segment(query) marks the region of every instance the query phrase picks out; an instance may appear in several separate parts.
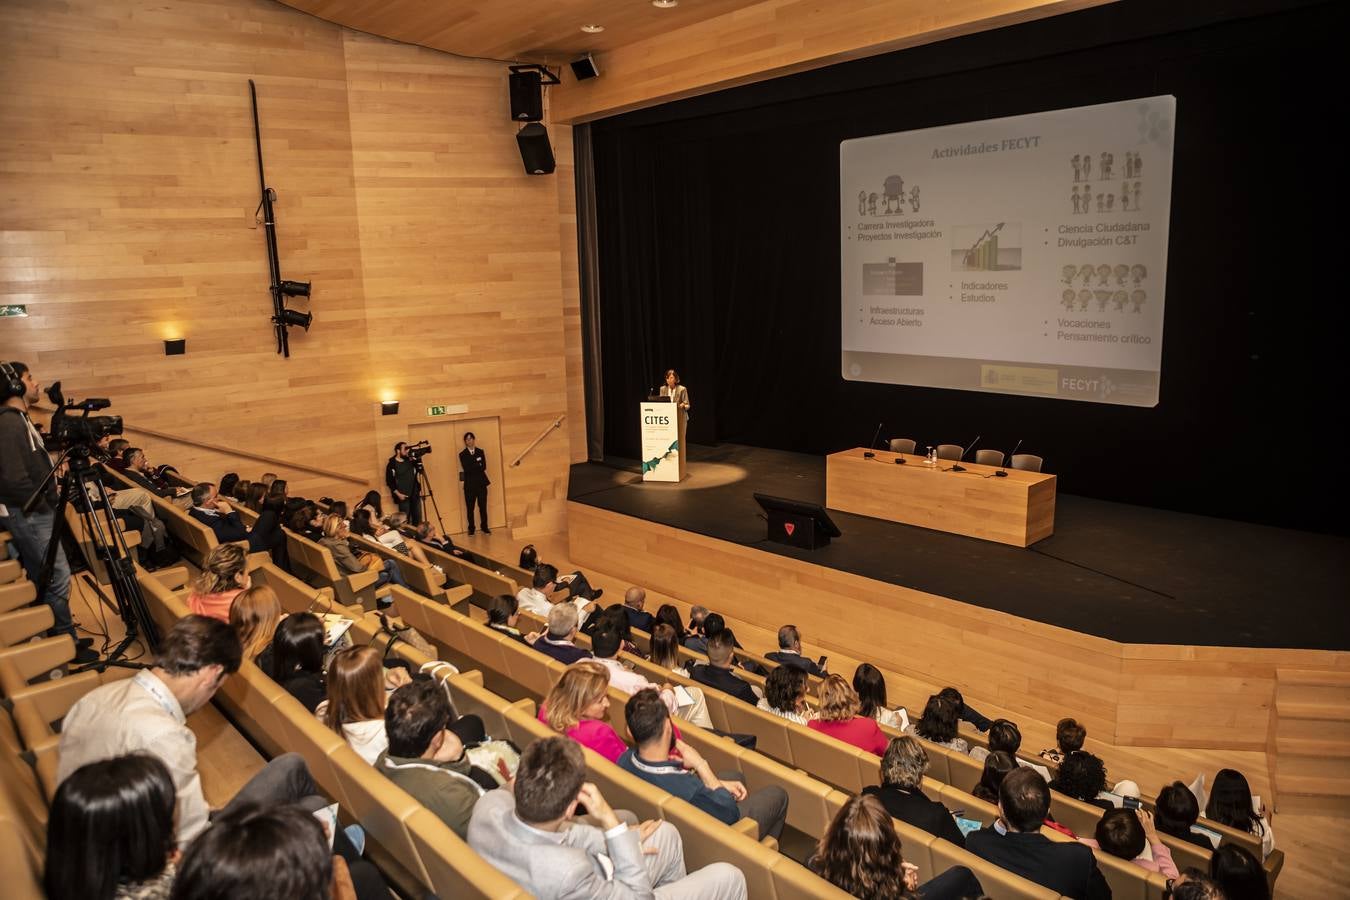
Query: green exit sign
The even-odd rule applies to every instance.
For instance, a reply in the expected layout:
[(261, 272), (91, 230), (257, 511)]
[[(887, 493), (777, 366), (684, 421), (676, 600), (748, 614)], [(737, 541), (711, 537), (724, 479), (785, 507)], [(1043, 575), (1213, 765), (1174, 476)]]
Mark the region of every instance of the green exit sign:
[(447, 415), (447, 406), (429, 406), (427, 414), (433, 417)]

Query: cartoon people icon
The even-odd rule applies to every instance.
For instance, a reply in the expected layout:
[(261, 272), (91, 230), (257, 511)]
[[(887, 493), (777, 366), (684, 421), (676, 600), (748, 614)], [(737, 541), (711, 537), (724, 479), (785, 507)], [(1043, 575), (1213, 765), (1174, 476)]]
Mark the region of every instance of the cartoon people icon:
[(1097, 212), (1101, 213), (1105, 211), (1105, 193), (1098, 193), (1096, 196), (1096, 204)]
[(1098, 312), (1104, 312), (1106, 308), (1106, 304), (1110, 299), (1113, 291), (1100, 289), (1093, 292), (1098, 304)]
[(1125, 278), (1129, 275), (1130, 267), (1124, 264), (1118, 264), (1113, 268), (1112, 273), (1115, 278), (1117, 287), (1125, 285)]
[(1088, 304), (1093, 298), (1093, 291), (1086, 289), (1081, 289), (1078, 294), (1079, 309), (1085, 311), (1087, 308)]
[(1112, 155), (1108, 152), (1103, 151), (1100, 156), (1099, 171), (1099, 177), (1105, 180), (1111, 178), (1111, 174), (1113, 159)]
[(1130, 201), (1129, 182), (1123, 182), (1121, 192), (1121, 209), (1125, 211), (1130, 211)]
[(1082, 163), (1083, 177), (1085, 181), (1091, 178), (1092, 162), (1092, 158), (1090, 154), (1085, 154), (1082, 158)]
[(1114, 293), (1113, 298), (1114, 309), (1117, 311), (1123, 311), (1125, 303), (1128, 301), (1129, 297), (1128, 293), (1122, 289)]
[(1074, 182), (1077, 183), (1082, 180), (1082, 169), (1081, 156), (1078, 154), (1074, 154), (1070, 160), (1074, 175)]
[(1095, 273), (1095, 267), (1091, 264), (1084, 264), (1079, 270), (1078, 276), (1082, 279), (1085, 286), (1089, 284), (1092, 277)]
[(920, 189), (918, 185), (911, 187), (910, 198), (911, 211), (916, 214), (920, 209)]
[(1061, 304), (1069, 311), (1073, 310), (1076, 297), (1076, 292), (1071, 288), (1063, 290), (1061, 297)]
[(1062, 267), (1062, 281), (1067, 285), (1072, 285), (1073, 280), (1077, 273), (1077, 266), (1070, 264)]
[(891, 175), (885, 179), (883, 187), (885, 202), (885, 214), (897, 214), (903, 212), (902, 204), (904, 196), (904, 181), (902, 177), (897, 175)]
[(1112, 271), (1112, 267), (1107, 264), (1101, 264), (1096, 269), (1096, 274), (1098, 278), (1099, 286), (1106, 286)]
[(1137, 181), (1133, 184), (1134, 207), (1136, 211), (1142, 208), (1142, 189), (1141, 182)]
[(1144, 290), (1136, 289), (1131, 293), (1132, 313), (1141, 313), (1143, 305), (1146, 299), (1146, 294)]
[(1147, 270), (1145, 266), (1141, 264), (1135, 264), (1130, 268), (1130, 272), (1133, 283), (1137, 286), (1141, 283), (1143, 279), (1147, 277)]
[(1071, 201), (1074, 214), (1078, 214), (1081, 213), (1081, 199), (1079, 193), (1079, 187), (1076, 185), (1072, 188)]
[(868, 215), (877, 216), (877, 204), (878, 196), (874, 191), (868, 195)]
[(1115, 195), (1112, 193), (1106, 193), (1106, 211), (1110, 212), (1114, 211), (1114, 207)]
[[(1142, 170), (1143, 162), (1141, 153), (1135, 153), (1134, 171), (1131, 177), (1138, 178), (1142, 177)], [(1136, 190), (1138, 189), (1138, 185), (1136, 185)]]
[(1090, 184), (1085, 184), (1083, 188), (1082, 207), (1082, 213), (1091, 213), (1092, 189)]
[(867, 206), (867, 193), (864, 191), (860, 191), (858, 197), (858, 211), (859, 215), (865, 215)]

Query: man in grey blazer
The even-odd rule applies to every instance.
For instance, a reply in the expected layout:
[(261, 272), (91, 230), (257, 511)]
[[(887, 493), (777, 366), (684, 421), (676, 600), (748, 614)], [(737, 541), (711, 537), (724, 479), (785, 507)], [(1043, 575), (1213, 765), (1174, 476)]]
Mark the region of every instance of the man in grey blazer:
[[(634, 828), (620, 821), (594, 784), (586, 782), (585, 760), (579, 745), (563, 736), (536, 740), (522, 754), (513, 790), (491, 791), (476, 804), (468, 829), (468, 843), (482, 858), (542, 900), (626, 900), (630, 898), (745, 900), (747, 893), (744, 877), (737, 867), (717, 862), (687, 875), (680, 835), (670, 822), (646, 822)], [(598, 827), (575, 821), (578, 802)]]

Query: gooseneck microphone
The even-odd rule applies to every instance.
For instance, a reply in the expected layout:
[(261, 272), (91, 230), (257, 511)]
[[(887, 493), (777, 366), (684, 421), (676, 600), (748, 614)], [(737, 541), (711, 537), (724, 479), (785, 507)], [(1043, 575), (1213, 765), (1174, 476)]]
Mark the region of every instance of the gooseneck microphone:
[(965, 448), (955, 464), (951, 467), (950, 471), (957, 472), (962, 472), (969, 471), (959, 464), (964, 458), (978, 443), (982, 436), (978, 436)]
[(868, 446), (868, 450), (864, 454), (864, 458), (874, 458), (875, 456), (874, 450), (882, 428), (884, 427), (884, 422), (879, 422), (879, 423), (872, 439)]
[(1007, 463), (1010, 462), (1012, 457), (1016, 455), (1017, 451), (1020, 447), (1023, 439), (1019, 439), (1013, 450), (1005, 459), (1005, 463), (1000, 469), (994, 473), (995, 477), (1007, 477)]

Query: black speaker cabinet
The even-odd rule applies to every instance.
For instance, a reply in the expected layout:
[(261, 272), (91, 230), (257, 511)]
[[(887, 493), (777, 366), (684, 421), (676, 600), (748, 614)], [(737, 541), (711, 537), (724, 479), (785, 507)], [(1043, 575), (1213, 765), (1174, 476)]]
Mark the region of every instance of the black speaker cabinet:
[(537, 122), (523, 126), (517, 133), (517, 140), (525, 170), (528, 174), (541, 175), (554, 173), (556, 165), (548, 134), (545, 126)]
[(543, 119), (543, 108), (541, 79), (540, 72), (512, 72), (509, 77), (511, 113), (513, 121), (537, 122)]
[(592, 54), (588, 53), (582, 58), (570, 63), (571, 69), (576, 80), (581, 81), (597, 77), (600, 73)]

